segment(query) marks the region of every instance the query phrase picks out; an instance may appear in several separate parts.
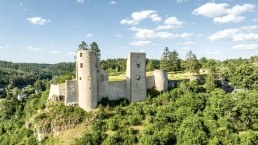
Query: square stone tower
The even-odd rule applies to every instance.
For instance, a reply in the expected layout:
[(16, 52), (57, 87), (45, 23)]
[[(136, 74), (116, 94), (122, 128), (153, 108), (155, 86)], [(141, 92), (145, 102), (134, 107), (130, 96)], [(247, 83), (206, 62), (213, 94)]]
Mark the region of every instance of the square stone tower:
[(127, 95), (130, 102), (142, 101), (146, 100), (147, 95), (146, 80), (146, 54), (144, 53), (139, 53), (131, 52), (133, 53), (129, 53), (127, 63), (126, 77), (127, 89)]

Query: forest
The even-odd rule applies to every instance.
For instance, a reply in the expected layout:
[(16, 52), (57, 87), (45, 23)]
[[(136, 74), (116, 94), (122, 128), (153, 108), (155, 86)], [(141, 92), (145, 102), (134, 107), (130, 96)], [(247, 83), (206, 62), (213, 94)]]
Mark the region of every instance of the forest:
[[(166, 69), (170, 72), (189, 72), (198, 77), (200, 70), (206, 70), (206, 74), (202, 75), (201, 79), (188, 82), (183, 82), (170, 90), (165, 92), (157, 92), (154, 88), (148, 91), (148, 97), (146, 101), (130, 103), (125, 99), (114, 101), (104, 98), (99, 104), (97, 110), (90, 112), (86, 112), (76, 106), (66, 106), (61, 102), (47, 102), (49, 91), (49, 85), (52, 83), (60, 83), (75, 77), (75, 63), (42, 64), (22, 63), (14, 63), (0, 60), (0, 144), (12, 145), (21, 144), (32, 145), (40, 144), (44, 145), (61, 144), (89, 145), (128, 144), (161, 145), (189, 145), (193, 144), (200, 145), (226, 145), (230, 144), (253, 145), (258, 145), (258, 56), (253, 56), (247, 59), (230, 59), (223, 61), (205, 58), (205, 57), (198, 59), (196, 55), (191, 51), (187, 53), (186, 59), (180, 59), (178, 54), (175, 50), (171, 51), (166, 46), (160, 60), (154, 59), (147, 59), (146, 64), (147, 71), (152, 71), (155, 69)], [(101, 60), (102, 67), (110, 73), (124, 73), (126, 68), (126, 59), (122, 58), (114, 59)], [(223, 88), (223, 80), (227, 82), (234, 87), (236, 91), (226, 91)], [(17, 95), (21, 93), (27, 93), (28, 99), (17, 100)], [(88, 47), (86, 43), (80, 47)], [(95, 44), (89, 47), (97, 48)]]

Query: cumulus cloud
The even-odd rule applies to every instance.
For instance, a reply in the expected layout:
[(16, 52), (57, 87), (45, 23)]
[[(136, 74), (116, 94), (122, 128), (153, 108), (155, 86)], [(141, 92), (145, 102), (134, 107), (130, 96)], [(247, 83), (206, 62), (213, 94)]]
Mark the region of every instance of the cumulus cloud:
[(28, 51), (41, 51), (43, 49), (40, 48), (29, 46), (27, 48)]
[(192, 35), (193, 34), (189, 33), (176, 34), (164, 31), (157, 31), (150, 29), (144, 29), (138, 28), (132, 27), (134, 28), (130, 28), (134, 31), (136, 31), (135, 36), (135, 38), (143, 40), (150, 39), (170, 39), (179, 38), (188, 39), (192, 37)]
[(251, 50), (258, 49), (258, 45), (256, 44), (240, 44), (233, 46), (232, 49), (239, 50)]
[(188, 39), (192, 37), (192, 34), (190, 33), (182, 33), (180, 36), (181, 38)]
[(209, 37), (208, 38), (213, 41), (215, 41), (225, 39), (230, 39), (238, 32), (240, 31), (237, 29), (225, 29), (221, 31), (219, 31)]
[(130, 43), (130, 45), (139, 47), (140, 46), (145, 46), (151, 44), (151, 41), (134, 41)]
[(179, 20), (175, 17), (170, 17), (168, 18), (164, 21), (164, 25), (160, 25), (155, 29), (158, 30), (166, 30), (174, 28), (181, 28), (183, 26), (184, 22)]
[(257, 26), (244, 26), (236, 29), (225, 29), (217, 32), (209, 37), (207, 38), (210, 39), (212, 41), (225, 40), (242, 41), (254, 41), (258, 40), (258, 34), (245, 32), (248, 31), (253, 30), (257, 28)]
[(192, 14), (197, 15), (201, 15), (207, 17), (216, 17), (221, 15), (226, 14), (227, 10), (226, 6), (227, 7), (230, 6), (226, 3), (217, 4), (215, 3), (207, 3), (199, 7), (192, 12)]
[(236, 5), (232, 7), (230, 7), (230, 5), (226, 3), (219, 3), (221, 4), (213, 3), (207, 3), (193, 10), (192, 14), (197, 15), (201, 15), (207, 17), (213, 18), (213, 22), (216, 23), (222, 24), (227, 23), (237, 23), (242, 21), (246, 18), (244, 16), (240, 16), (244, 13), (251, 12), (253, 12), (256, 7), (255, 5), (251, 4)]
[(229, 14), (230, 15), (228, 15), (221, 17), (217, 17), (213, 19), (213, 22), (218, 23), (222, 23), (220, 24), (227, 23), (237, 23), (242, 21), (246, 18), (242, 16), (238, 16)]
[(152, 10), (143, 10), (138, 12), (134, 12), (131, 14), (131, 18), (127, 18), (120, 21), (121, 24), (134, 25), (138, 25), (139, 23), (140, 22), (146, 19), (150, 19), (155, 22), (160, 22), (162, 20), (161, 17), (160, 18), (156, 11)]
[(135, 35), (135, 38), (140, 39), (144, 39), (142, 40), (149, 39), (154, 39), (158, 38), (165, 39), (169, 39), (177, 37), (177, 36), (171, 33), (167, 32), (157, 32), (153, 30), (149, 29), (141, 29), (137, 31)]
[(27, 18), (27, 22), (28, 20), (31, 24), (38, 25), (44, 25), (49, 22), (51, 22), (51, 20), (49, 19), (45, 19), (41, 17), (30, 17), (32, 18)]
[(244, 26), (240, 28), (243, 30), (248, 30), (248, 31), (257, 29), (257, 26), (255, 25), (251, 25), (253, 26)]

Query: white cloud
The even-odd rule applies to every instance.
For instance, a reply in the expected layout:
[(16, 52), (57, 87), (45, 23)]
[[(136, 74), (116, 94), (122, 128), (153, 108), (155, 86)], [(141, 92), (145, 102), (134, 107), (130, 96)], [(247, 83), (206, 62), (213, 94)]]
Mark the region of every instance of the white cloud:
[(57, 54), (61, 52), (58, 50), (50, 50), (49, 52), (53, 54)]
[(4, 48), (0, 46), (0, 49), (2, 49)]
[(217, 4), (215, 3), (207, 3), (199, 7), (192, 12), (192, 14), (197, 15), (202, 15), (208, 17), (216, 17), (221, 15), (226, 14), (227, 10), (226, 6), (227, 7), (230, 6), (226, 3)]
[(116, 1), (111, 1), (110, 4), (115, 5), (116, 3)]
[(240, 33), (242, 34), (238, 34), (234, 36), (233, 35), (233, 40), (236, 41), (253, 41), (258, 40), (258, 34), (250, 33), (246, 34)]
[(138, 12), (134, 12), (131, 14), (131, 18), (124, 19), (120, 21), (121, 24), (134, 25), (140, 24), (138, 23), (144, 20), (149, 18), (150, 19), (154, 22), (159, 22), (161, 21), (161, 17), (159, 17), (156, 11), (152, 10), (143, 10)]
[(49, 19), (45, 19), (41, 17), (30, 17), (32, 18), (27, 18), (27, 22), (28, 20), (31, 24), (40, 25), (45, 25), (47, 23), (52, 21)]
[(77, 3), (82, 3), (80, 4), (84, 3), (84, 0), (77, 0)]
[(251, 25), (253, 26), (245, 26), (241, 27), (241, 29), (251, 31), (249, 30), (253, 30), (257, 29), (257, 26), (256, 25)]
[(139, 47), (140, 46), (145, 46), (151, 44), (151, 41), (134, 41), (130, 43), (130, 45)]
[(256, 26), (245, 26), (241, 27), (237, 29), (225, 29), (221, 31), (219, 31), (207, 38), (210, 39), (212, 41), (225, 40), (242, 41), (254, 41), (258, 40), (258, 34), (252, 33), (247, 33), (244, 31), (248, 31), (256, 29)]
[(28, 46), (27, 49), (29, 51), (41, 51), (42, 49), (41, 48), (31, 47), (33, 46)]
[(170, 17), (168, 18), (163, 22), (167, 25), (182, 25), (183, 23), (184, 22), (180, 21), (175, 17)]
[(249, 4), (246, 4), (242, 5), (236, 5), (233, 7), (231, 8), (233, 9), (228, 9), (228, 13), (231, 14), (235, 15), (239, 15), (243, 13), (249, 12), (253, 12), (256, 7), (255, 5)]
[(240, 45), (236, 45), (232, 47), (232, 49), (239, 50), (249, 50), (258, 49), (258, 45), (256, 44), (247, 44), (249, 45), (243, 44), (238, 44)]
[(93, 34), (91, 33), (87, 33), (89, 34), (85, 34), (85, 37), (89, 38), (93, 36)]
[(154, 39), (158, 38), (165, 39), (170, 39), (178, 37), (179, 36), (172, 33), (166, 32), (155, 32), (154, 30), (148, 29), (140, 29), (140, 30), (136, 32), (135, 37), (135, 38), (140, 39)]
[(190, 33), (183, 33), (179, 36), (184, 39), (188, 39), (192, 37), (192, 34)]
[(115, 34), (115, 37), (119, 39), (123, 38), (124, 37), (120, 34)]
[(160, 25), (155, 29), (158, 30), (166, 30), (174, 28), (181, 28), (183, 26), (184, 22), (179, 20), (175, 17), (170, 17), (168, 18), (164, 21), (164, 25)]
[(215, 3), (207, 3), (199, 7), (192, 12), (192, 14), (197, 15), (201, 15), (207, 17), (213, 18), (213, 22), (216, 23), (222, 24), (227, 23), (235, 23), (242, 22), (245, 18), (244, 16), (240, 16), (241, 14), (249, 12), (253, 12), (256, 6), (251, 4), (236, 5), (230, 8), (228, 4), (226, 3), (217, 4)]
[(242, 16), (239, 16), (230, 14), (222, 17), (215, 17), (213, 20), (214, 23), (221, 23), (219, 24), (228, 23), (236, 23), (241, 22), (246, 18)]
[(208, 38), (213, 41), (215, 41), (225, 39), (230, 39), (238, 32), (240, 31), (237, 29), (224, 29), (226, 30), (219, 31), (209, 37)]

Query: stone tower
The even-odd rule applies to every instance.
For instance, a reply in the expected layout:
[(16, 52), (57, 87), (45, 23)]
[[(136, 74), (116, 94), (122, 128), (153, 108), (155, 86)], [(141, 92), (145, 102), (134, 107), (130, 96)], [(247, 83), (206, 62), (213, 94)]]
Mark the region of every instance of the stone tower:
[(158, 70), (154, 70), (155, 85), (156, 89), (156, 90), (161, 91), (166, 91), (168, 88), (168, 74), (167, 70), (162, 70), (156, 69)]
[(146, 82), (146, 54), (144, 53), (129, 53), (127, 62), (126, 79), (127, 91), (127, 95), (129, 99), (129, 101), (133, 102), (138, 101), (143, 101), (145, 100), (147, 95)]
[(97, 95), (98, 97), (97, 88), (97, 60), (98, 60), (95, 52), (90, 50), (77, 50), (76, 61), (77, 78), (78, 82), (78, 105), (86, 111), (90, 111), (95, 108), (96, 108), (98, 100)]

